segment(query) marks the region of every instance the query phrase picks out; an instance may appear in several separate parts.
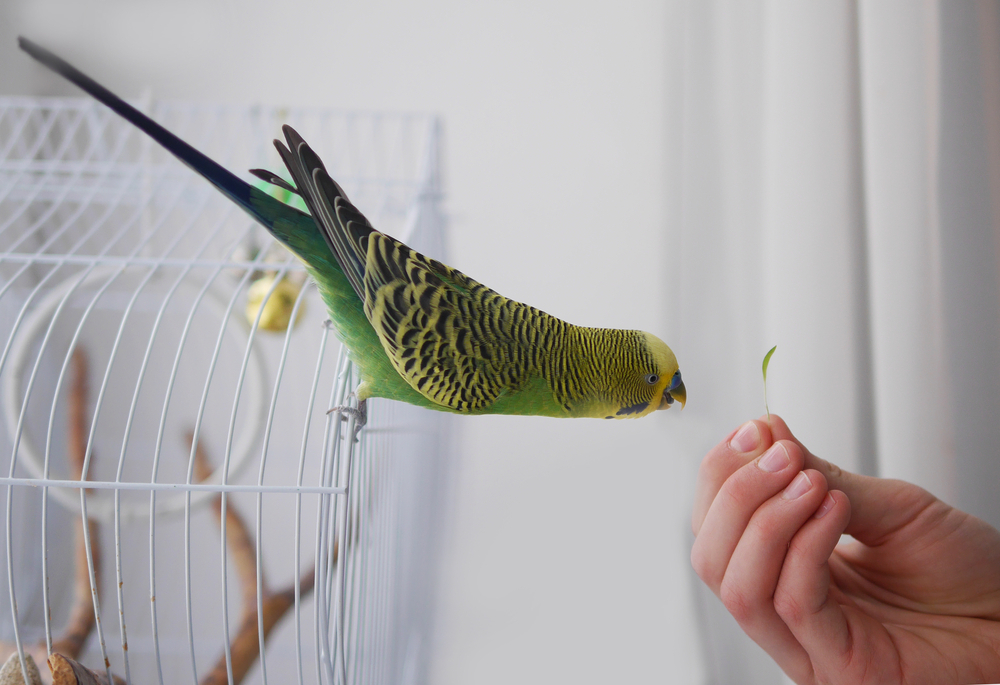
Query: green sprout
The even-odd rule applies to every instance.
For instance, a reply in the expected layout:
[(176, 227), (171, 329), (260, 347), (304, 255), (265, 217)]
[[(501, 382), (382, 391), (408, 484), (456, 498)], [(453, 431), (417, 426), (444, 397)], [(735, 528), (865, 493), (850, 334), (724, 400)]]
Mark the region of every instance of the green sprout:
[(767, 414), (768, 422), (770, 419), (770, 415), (767, 400), (767, 372), (769, 363), (772, 356), (776, 349), (774, 345), (766, 354), (763, 360), (762, 367), (762, 371), (764, 386), (764, 391), (765, 409)]

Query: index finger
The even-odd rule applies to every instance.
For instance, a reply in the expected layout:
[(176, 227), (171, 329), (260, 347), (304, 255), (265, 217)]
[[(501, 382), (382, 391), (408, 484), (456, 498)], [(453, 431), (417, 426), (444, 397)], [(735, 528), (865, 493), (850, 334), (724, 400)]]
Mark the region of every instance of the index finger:
[(772, 433), (766, 422), (761, 420), (751, 420), (736, 428), (721, 442), (709, 451), (703, 459), (698, 472), (692, 515), (692, 529), (696, 536), (699, 532), (709, 509), (713, 501), (726, 480), (742, 467), (757, 458), (773, 444)]

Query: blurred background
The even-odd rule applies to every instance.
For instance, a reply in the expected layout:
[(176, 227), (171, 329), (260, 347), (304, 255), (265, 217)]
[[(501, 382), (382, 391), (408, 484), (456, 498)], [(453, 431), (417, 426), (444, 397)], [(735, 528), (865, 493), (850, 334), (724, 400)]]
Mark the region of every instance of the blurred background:
[(992, 494), (1000, 469), (1000, 84), (1000, 2), (645, 0), (611, 3), (539, 0), (486, 4), (439, 0), (420, 2), (6, 0), (0, 4), (0, 95), (79, 95), (77, 91), (18, 52), (15, 37), (22, 34), (53, 50), (125, 97), (435, 113), (441, 117), (448, 263), (506, 295), (577, 324), (650, 330), (669, 343), (677, 354), (689, 393), (688, 407), (632, 422), (483, 417), (456, 420), (455, 462), (429, 683), (781, 682), (780, 672), (739, 631), (689, 571), (689, 506), (700, 456), (742, 422), (763, 413), (760, 361), (777, 344), (769, 373), (769, 404), (814, 452), (853, 470), (909, 479), (998, 526), (1000, 501)]

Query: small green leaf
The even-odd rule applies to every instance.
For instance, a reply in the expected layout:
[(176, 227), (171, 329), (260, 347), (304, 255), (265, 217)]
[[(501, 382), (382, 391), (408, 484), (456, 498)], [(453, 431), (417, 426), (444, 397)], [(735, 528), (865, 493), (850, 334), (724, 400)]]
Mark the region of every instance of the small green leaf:
[(776, 349), (774, 345), (766, 354), (763, 360), (762, 367), (762, 371), (764, 386), (765, 409), (769, 421), (770, 417), (767, 399), (767, 387), (766, 383), (768, 366), (771, 358)]
[(762, 367), (762, 372), (764, 381), (766, 384), (766, 379), (768, 366), (771, 358), (776, 349), (776, 345), (768, 351), (763, 360)]

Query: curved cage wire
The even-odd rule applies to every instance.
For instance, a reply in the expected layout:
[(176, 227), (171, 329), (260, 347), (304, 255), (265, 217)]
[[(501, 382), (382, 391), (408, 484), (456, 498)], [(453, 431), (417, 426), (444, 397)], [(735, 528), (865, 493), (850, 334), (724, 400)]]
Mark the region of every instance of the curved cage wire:
[[(397, 403), (369, 401), (369, 422), (354, 443), (352, 415), (326, 410), (353, 402), (354, 374), (326, 320), (324, 305), (299, 263), (227, 199), (128, 124), (91, 100), (5, 98), (0, 100), (0, 500), (3, 513), (2, 575), (10, 600), (0, 603), (0, 651), (34, 657), (47, 681), (44, 658), (54, 651), (105, 676), (137, 683), (223, 682), (418, 683), (425, 679), (440, 524), (447, 473), (445, 416)], [(286, 121), (303, 133), (353, 200), (379, 228), (434, 256), (443, 256), (437, 161), (439, 123), (431, 116), (144, 102), (140, 108), (237, 174), (250, 167), (283, 168), (269, 141)]]

